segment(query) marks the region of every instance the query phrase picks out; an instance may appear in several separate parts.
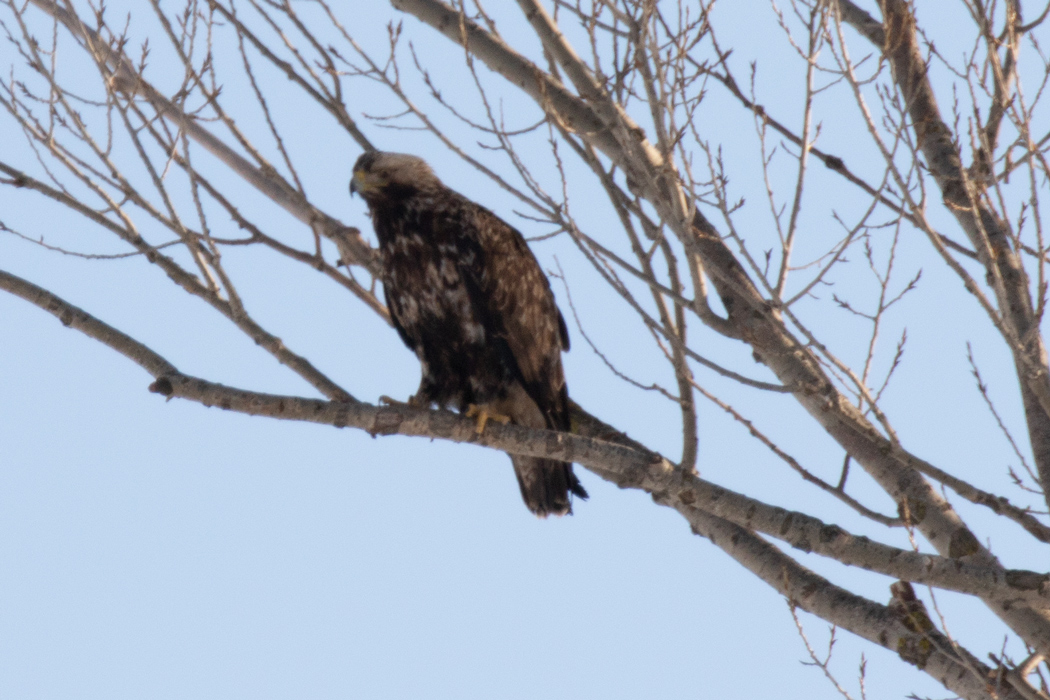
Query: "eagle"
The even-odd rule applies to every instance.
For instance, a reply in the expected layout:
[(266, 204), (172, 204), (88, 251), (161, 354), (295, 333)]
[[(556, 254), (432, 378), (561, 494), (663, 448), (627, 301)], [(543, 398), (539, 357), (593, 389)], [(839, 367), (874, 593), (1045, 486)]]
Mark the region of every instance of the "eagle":
[[(569, 336), (548, 281), (521, 234), (495, 214), (444, 185), (424, 159), (408, 154), (368, 151), (355, 162), (349, 192), (361, 194), (368, 207), (379, 244), (383, 288), (393, 324), (402, 340), (419, 357), (422, 381), (408, 405), (450, 407), (477, 420), (477, 432), (482, 433), (488, 419), (534, 428), (569, 432), (570, 420), (567, 389), (560, 354), (569, 348)], [(588, 498), (569, 462), (510, 454), (524, 503), (537, 517), (571, 514), (572, 495)]]

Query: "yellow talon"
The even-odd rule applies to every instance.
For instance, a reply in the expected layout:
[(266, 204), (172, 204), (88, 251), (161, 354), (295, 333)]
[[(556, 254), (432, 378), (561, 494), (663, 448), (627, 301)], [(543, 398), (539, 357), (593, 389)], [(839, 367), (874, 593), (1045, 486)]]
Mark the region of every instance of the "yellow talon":
[(509, 423), (511, 419), (507, 416), (495, 413), (491, 413), (483, 406), (479, 406), (471, 403), (467, 408), (465, 415), (468, 417), (476, 417), (477, 421), (476, 432), (478, 435), (482, 434), (486, 425), (489, 420), (494, 420), (505, 425)]

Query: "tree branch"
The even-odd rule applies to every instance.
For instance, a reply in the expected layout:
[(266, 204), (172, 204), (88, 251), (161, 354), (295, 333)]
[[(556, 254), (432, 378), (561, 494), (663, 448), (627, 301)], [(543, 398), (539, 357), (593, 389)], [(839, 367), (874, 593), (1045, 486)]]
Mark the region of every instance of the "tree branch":
[(75, 15), (60, 6), (53, 0), (31, 0), (33, 4), (61, 23), (78, 40), (99, 65), (108, 72), (114, 90), (143, 97), (159, 114), (172, 121), (192, 139), (229, 167), (252, 186), (312, 229), (319, 231), (327, 237), (341, 235), (345, 243), (352, 242), (355, 258), (353, 262), (377, 275), (378, 267), (370, 248), (359, 235), (346, 235), (355, 230), (313, 206), (305, 197), (288, 183), (274, 170), (255, 167), (160, 93), (137, 72), (132, 62), (123, 54), (113, 49)]
[[(717, 231), (696, 206), (686, 206), (680, 182), (638, 128), (630, 132), (636, 142), (628, 148), (599, 134), (582, 133), (624, 170), (640, 194), (648, 199), (690, 252), (694, 250), (701, 256), (730, 318), (764, 364), (771, 369), (817, 422), (857, 460), (903, 508), (913, 523), (943, 556), (974, 556), (974, 560), (990, 567), (999, 565), (943, 497), (900, 457), (907, 453), (877, 432), (860, 410), (838, 392), (808, 348), (791, 335), (722, 240)], [(522, 71), (509, 70), (520, 57), (496, 39), (437, 0), (392, 0), (395, 7), (411, 12), (474, 52), (493, 69), (510, 79), (543, 105), (542, 92), (521, 82)], [(986, 603), (1037, 650), (1050, 652), (1050, 615), (1019, 606), (1005, 606), (992, 599)], [(469, 42), (449, 27), (460, 22), (469, 27)]]
[(1038, 327), (1023, 265), (1011, 245), (1011, 236), (1004, 223), (982, 198), (981, 186), (968, 177), (963, 167), (956, 138), (941, 116), (936, 97), (928, 77), (928, 69), (918, 43), (915, 19), (905, 0), (882, 0), (886, 38), (880, 47), (890, 61), (895, 81), (907, 106), (917, 143), (942, 194), (945, 206), (967, 234), (996, 294), (1004, 336), (1014, 356), (1033, 452), (1044, 490), (1050, 500), (1050, 375), (1047, 352)]

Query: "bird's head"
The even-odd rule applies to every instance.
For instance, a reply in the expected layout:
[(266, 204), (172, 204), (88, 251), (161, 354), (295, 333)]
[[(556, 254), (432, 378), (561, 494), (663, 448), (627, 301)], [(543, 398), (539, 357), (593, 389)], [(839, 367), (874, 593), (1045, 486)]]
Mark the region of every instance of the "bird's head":
[(409, 196), (419, 191), (440, 186), (440, 182), (426, 162), (418, 157), (407, 154), (373, 151), (369, 151), (360, 156), (354, 166), (350, 187), (351, 194), (358, 193), (369, 203)]

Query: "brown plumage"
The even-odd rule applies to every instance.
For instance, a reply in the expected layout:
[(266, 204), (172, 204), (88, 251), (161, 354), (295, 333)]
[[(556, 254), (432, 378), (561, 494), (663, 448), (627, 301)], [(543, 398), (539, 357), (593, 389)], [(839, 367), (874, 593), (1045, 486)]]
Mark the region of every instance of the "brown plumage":
[[(382, 275), (387, 304), (400, 338), (417, 354), (422, 366), (422, 381), (410, 404), (450, 407), (479, 417), (479, 431), (483, 429), (485, 415), (529, 427), (566, 431), (570, 429), (567, 391), (559, 353), (569, 347), (568, 333), (546, 278), (520, 233), (489, 211), (445, 186), (422, 159), (406, 154), (367, 152), (355, 163), (350, 192), (359, 192), (368, 204), (381, 251)], [(527, 508), (540, 517), (571, 513), (571, 494), (588, 497), (568, 462), (510, 455)]]

